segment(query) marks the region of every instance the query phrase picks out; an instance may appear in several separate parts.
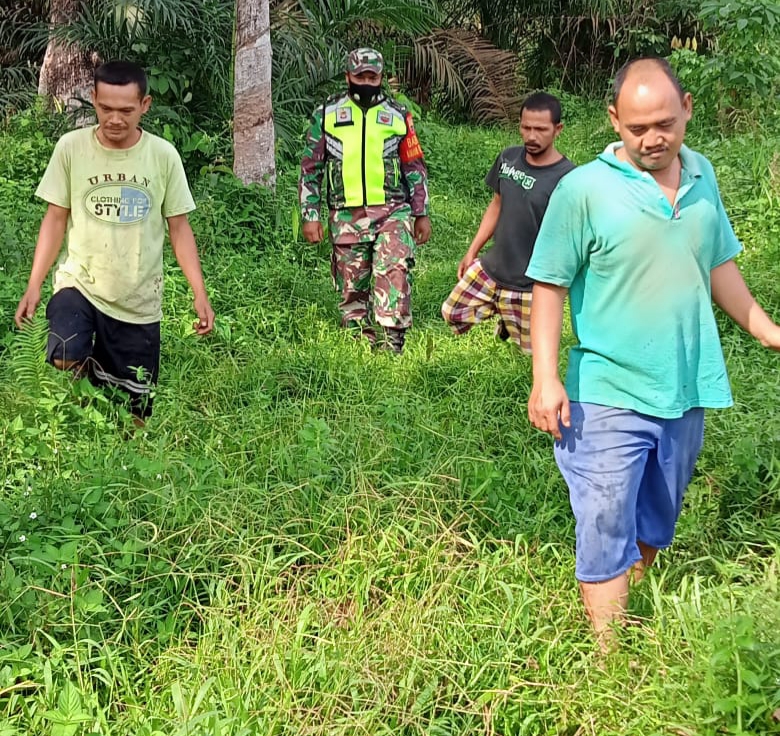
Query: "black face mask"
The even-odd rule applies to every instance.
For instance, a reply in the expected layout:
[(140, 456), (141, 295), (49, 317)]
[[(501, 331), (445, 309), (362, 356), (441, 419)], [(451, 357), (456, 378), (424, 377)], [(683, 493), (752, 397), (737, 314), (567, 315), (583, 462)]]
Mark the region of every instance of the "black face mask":
[(367, 109), (378, 103), (382, 98), (381, 85), (360, 84), (348, 81), (348, 90), (350, 98), (361, 108)]

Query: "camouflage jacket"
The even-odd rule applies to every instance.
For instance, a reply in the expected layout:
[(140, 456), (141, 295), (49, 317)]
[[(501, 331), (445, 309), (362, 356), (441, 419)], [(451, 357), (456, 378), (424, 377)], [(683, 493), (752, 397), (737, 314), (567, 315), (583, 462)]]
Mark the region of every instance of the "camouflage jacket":
[(405, 204), (410, 205), (412, 216), (428, 215), (427, 171), (410, 112), (394, 101), (385, 97), (376, 105), (363, 112), (345, 93), (331, 97), (314, 111), (306, 140), (299, 181), (299, 200), (304, 221), (320, 220), (323, 180), (327, 181), (327, 204), (331, 212), (362, 207), (364, 211), (379, 207), (392, 209)]

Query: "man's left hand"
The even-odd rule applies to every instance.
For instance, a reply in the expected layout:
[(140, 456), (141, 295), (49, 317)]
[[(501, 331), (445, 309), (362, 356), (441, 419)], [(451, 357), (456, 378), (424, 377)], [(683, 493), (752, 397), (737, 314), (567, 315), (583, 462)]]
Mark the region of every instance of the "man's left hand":
[(212, 331), (214, 324), (215, 315), (207, 296), (204, 294), (195, 298), (193, 305), (198, 318), (193, 324), (193, 328), (198, 335), (205, 335)]
[(419, 245), (426, 243), (429, 239), (431, 235), (431, 227), (430, 218), (427, 216), (420, 216), (415, 218), (414, 227), (414, 234), (415, 242)]

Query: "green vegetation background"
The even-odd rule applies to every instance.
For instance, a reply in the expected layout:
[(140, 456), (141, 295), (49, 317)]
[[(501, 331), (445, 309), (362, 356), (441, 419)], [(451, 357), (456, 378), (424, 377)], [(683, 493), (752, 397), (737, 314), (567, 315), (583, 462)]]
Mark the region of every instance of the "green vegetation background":
[[(11, 329), (13, 311), (24, 287), (43, 206), (32, 195), (62, 123), (29, 111), (16, 117), (0, 136), (0, 557), (0, 736), (325, 734), (622, 736), (780, 733), (780, 606), (780, 418), (777, 413), (778, 360), (725, 320), (720, 324), (737, 405), (708, 415), (706, 442), (673, 547), (635, 592), (630, 609), (635, 620), (616, 656), (599, 663), (579, 603), (573, 572), (573, 522), (548, 439), (527, 425), (530, 361), (494, 339), (487, 324), (456, 340), (445, 328), (438, 311), (490, 195), (482, 180), (499, 149), (518, 140), (512, 132), (449, 126), (426, 118), (418, 126), (430, 167), (434, 239), (420, 250), (414, 290), (415, 326), (402, 358), (374, 354), (339, 331), (326, 247), (306, 246), (296, 238), (295, 166), (283, 164), (276, 196), (213, 170), (190, 172), (199, 207), (193, 221), (217, 318), (216, 334), (201, 341), (191, 335), (190, 295), (172, 258), (167, 265), (162, 367), (154, 418), (138, 433), (104, 395), (43, 365), (44, 318), (23, 334)], [(697, 129), (691, 142), (715, 162), (727, 209), (746, 248), (739, 264), (767, 310), (779, 319), (777, 137), (765, 132), (725, 138)], [(567, 98), (562, 151), (583, 164), (613, 138), (602, 108)]]

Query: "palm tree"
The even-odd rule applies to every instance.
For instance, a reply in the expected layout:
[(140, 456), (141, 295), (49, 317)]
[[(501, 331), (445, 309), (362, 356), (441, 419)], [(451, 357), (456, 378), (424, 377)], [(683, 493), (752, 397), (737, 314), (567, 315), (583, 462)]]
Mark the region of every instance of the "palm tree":
[[(88, 99), (92, 85), (93, 71), (99, 60), (98, 55), (72, 42), (64, 41), (53, 31), (50, 35), (39, 77), (38, 93), (58, 100), (68, 109), (75, 109), (82, 106), (82, 100)], [(80, 11), (82, 3), (78, 0), (51, 0), (49, 21), (52, 31), (64, 25)]]
[(275, 183), (275, 157), (273, 111), (271, 92), (272, 60), (269, 12), (269, 0), (236, 0), (236, 41), (234, 85), (234, 174), (244, 182), (263, 182), (272, 187)]

